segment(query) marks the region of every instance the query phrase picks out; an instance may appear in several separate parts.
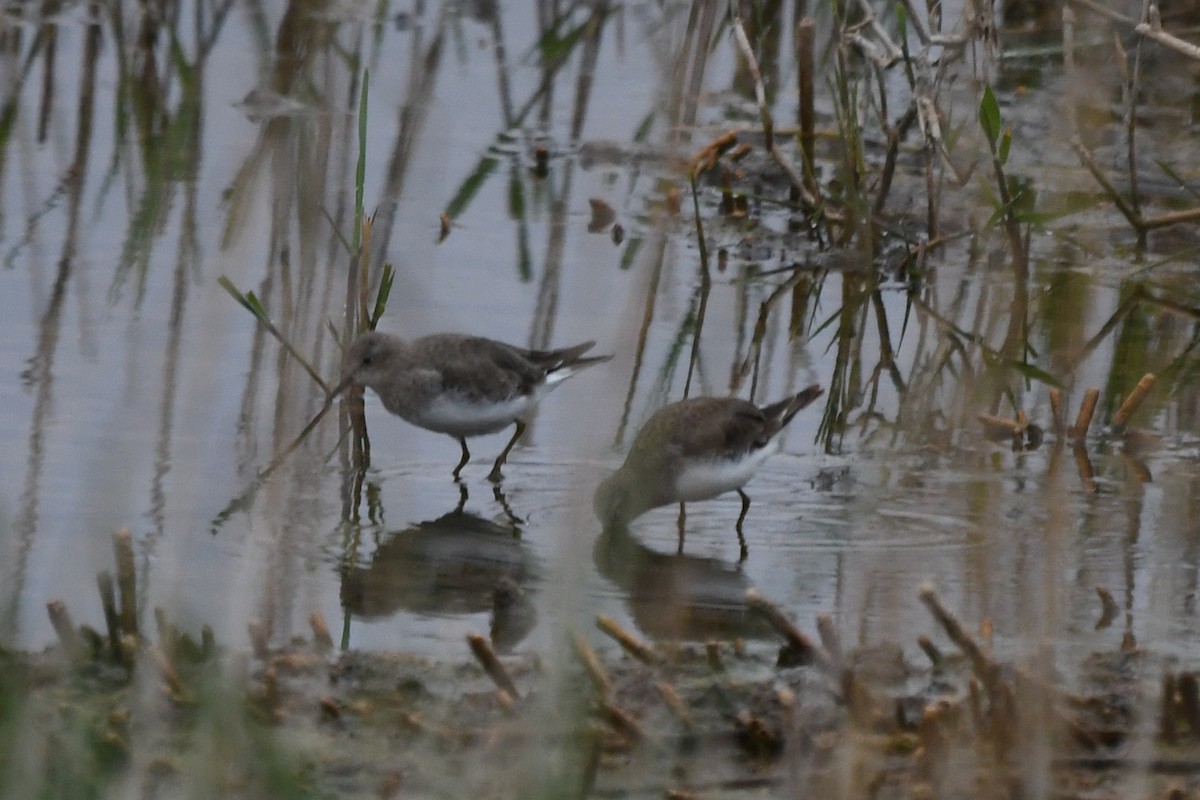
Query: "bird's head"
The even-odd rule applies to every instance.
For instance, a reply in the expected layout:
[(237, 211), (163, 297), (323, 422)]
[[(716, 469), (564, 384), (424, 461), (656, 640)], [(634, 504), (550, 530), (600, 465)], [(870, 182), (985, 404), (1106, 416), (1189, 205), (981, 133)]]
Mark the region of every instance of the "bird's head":
[(395, 336), (375, 331), (369, 331), (360, 335), (349, 347), (344, 358), (342, 377), (331, 394), (337, 395), (353, 382), (370, 387), (376, 387), (385, 381), (403, 347), (402, 341)]

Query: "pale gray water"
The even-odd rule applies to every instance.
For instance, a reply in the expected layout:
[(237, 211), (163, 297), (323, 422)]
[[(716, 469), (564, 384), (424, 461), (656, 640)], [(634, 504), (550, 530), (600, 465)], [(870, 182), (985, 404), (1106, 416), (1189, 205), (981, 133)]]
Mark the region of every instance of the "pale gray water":
[[(399, 270), (382, 328), (407, 335), (457, 329), (538, 347), (595, 339), (614, 361), (574, 378), (547, 399), (506, 471), (505, 498), (523, 524), (520, 540), (503, 545), (534, 605), (536, 622), (517, 646), (544, 646), (567, 619), (581, 625), (600, 612), (656, 634), (636, 588), (684, 573), (725, 599), (755, 585), (807, 628), (818, 613), (833, 613), (847, 641), (912, 643), (930, 624), (915, 598), (918, 585), (931, 580), (967, 621), (992, 620), (998, 640), (1025, 646), (1044, 634), (1083, 648), (1117, 643), (1128, 620), (1094, 635), (1097, 584), (1114, 592), (1140, 642), (1183, 653), (1198, 633), (1195, 385), (1185, 370), (1134, 421), (1166, 435), (1166, 447), (1143, 459), (1154, 481), (1145, 483), (1112, 443), (1093, 444), (1099, 493), (1083, 492), (1069, 451), (1014, 454), (980, 439), (973, 415), (988, 408), (970, 379), (933, 367), (950, 340), (929, 318), (907, 310), (900, 283), (884, 283), (879, 299), (909, 396), (883, 376), (875, 403), (885, 425), (853, 408), (841, 446), (828, 453), (818, 439), (822, 408), (806, 409), (791, 427), (783, 450), (750, 485), (749, 561), (737, 566), (736, 495), (690, 507), (686, 559), (658, 560), (675, 552), (675, 510), (664, 508), (639, 519), (617, 565), (597, 557), (589, 493), (621, 456), (612, 447), (636, 368), (629, 425), (682, 393), (691, 338), (680, 338), (700, 275), (687, 182), (667, 158), (580, 161), (581, 143), (615, 143), (615, 153), (668, 153), (661, 117), (642, 143), (633, 138), (645, 118), (665, 105), (688, 9), (635, 4), (612, 11), (590, 67), (580, 44), (522, 124), (506, 124), (501, 81), (518, 110), (538, 89), (537, 18), (526, 8), (505, 8), (506, 77), (498, 77), (494, 26), (437, 4), (396, 24), (392, 7), (379, 24), (359, 5), (293, 6), (314, 39), (301, 66), (271, 55), (285, 9), (236, 4), (213, 40), (192, 125), (180, 102), (188, 91), (175, 74), (148, 141), (117, 124), (137, 106), (119, 98), (119, 49), (104, 21), (89, 135), (78, 129), (85, 60), (83, 8), (57, 19), (56, 85), (39, 141), (40, 78), (15, 86), (36, 25), (14, 22), (27, 41), (0, 63), (19, 112), (3, 153), (0, 295), (0, 565), (4, 644), (38, 648), (53, 639), (44, 603), (61, 597), (79, 622), (102, 626), (94, 573), (112, 567), (111, 532), (125, 525), (135, 533), (145, 611), (163, 605), (185, 630), (212, 624), (220, 642), (244, 645), (248, 620), (267, 620), (277, 641), (307, 632), (308, 616), (319, 609), (351, 646), (445, 653), (490, 622), (470, 588), (434, 608), (410, 600), (430, 570), (425, 555), (400, 560), (388, 613), (345, 616), (339, 562), (367, 563), (396, 533), (455, 509), (454, 440), (410, 427), (367, 398), (373, 464), (366, 478), (383, 516), (374, 523), (344, 523), (336, 422), (332, 415), (250, 505), (211, 534), (210, 522), (316, 411), (320, 393), (294, 364), (281, 372), (277, 346), (217, 284), (219, 275), (261, 295), (275, 318), (332, 379), (336, 369), (326, 319), (340, 324), (347, 257), (322, 209), (349, 235), (357, 141), (353, 73), (320, 36), (362, 55), (371, 72), (365, 207), (383, 207), (375, 237), (390, 233), (387, 257)], [(1054, 375), (1113, 312), (1130, 283), (1129, 235), (1106, 210), (1034, 238), (1030, 339)], [(802, 259), (803, 237), (789, 239), (786, 258), (765, 232), (719, 220), (714, 191), (704, 197), (709, 246), (730, 248), (729, 269), (713, 273), (694, 392), (727, 393), (733, 366), (746, 358), (758, 306), (789, 274), (744, 280)], [(807, 311), (809, 337), (787, 338), (788, 297), (768, 322), (757, 398), (770, 400), (815, 381), (830, 387), (846, 332), (828, 321), (859, 274), (829, 272)], [(996, 346), (1004, 334), (1012, 289), (1005, 264), (966, 266), (966, 247), (955, 243), (930, 264), (927, 303)], [(1161, 369), (1184, 352), (1194, 322), (1148, 307), (1136, 319), (1156, 345), (1145, 347), (1131, 323), (1101, 341), (1077, 370), (1068, 414), (1089, 385), (1121, 395), (1116, 376)], [(752, 100), (730, 91), (735, 55), (725, 33), (710, 54), (697, 118), (708, 126), (677, 152), (685, 157), (727, 127), (757, 125)], [(1087, 184), (1054, 126), (1040, 115), (1015, 131), (1014, 165), (1070, 171), (1042, 185), (1045, 194)], [(301, 76), (285, 116), (258, 123), (238, 103), (281, 63)], [(483, 476), (508, 434), (473, 440), (467, 510), (490, 520), (505, 517)], [(438, 218), (487, 152), (498, 162), (440, 245)], [(991, 214), (975, 182), (947, 199), (945, 225), (958, 230)], [(590, 198), (605, 198), (626, 230), (625, 245), (587, 231)], [(880, 346), (875, 308), (853, 315), (867, 373)], [(1022, 405), (1044, 427), (1050, 417), (1044, 384), (1033, 383)], [(662, 176), (684, 192), (681, 218), (662, 213)], [(638, 332), (653, 280), (655, 306), (639, 362)], [(1183, 305), (1196, 305), (1166, 274), (1155, 290)], [(792, 81), (784, 76), (777, 117), (793, 119)], [(550, 177), (531, 175), (537, 144), (550, 150)], [(787, 218), (764, 205), (761, 224), (783, 234)], [(963, 88), (956, 111), (973, 125), (973, 95)], [(196, 53), (191, 19), (179, 23), (186, 53)], [(896, 190), (895, 211), (920, 182), (910, 177)], [(387, 179), (394, 154), (403, 160), (402, 183)], [(63, 181), (80, 158), (82, 189)], [(643, 239), (637, 256), (622, 270), (631, 238)], [(1035, 88), (1049, 99), (1055, 103), (1061, 80)], [(819, 87), (818, 111), (829, 115), (828, 87)], [(593, 78), (577, 110), (581, 70)], [(1183, 245), (1168, 239), (1147, 264)], [(649, 564), (648, 580), (622, 563)], [(980, 245), (1003, 254), (1002, 236)], [(951, 430), (945, 442), (921, 429)], [(678, 339), (683, 356), (666, 367)], [(787, 55), (778, 74), (795, 74)]]

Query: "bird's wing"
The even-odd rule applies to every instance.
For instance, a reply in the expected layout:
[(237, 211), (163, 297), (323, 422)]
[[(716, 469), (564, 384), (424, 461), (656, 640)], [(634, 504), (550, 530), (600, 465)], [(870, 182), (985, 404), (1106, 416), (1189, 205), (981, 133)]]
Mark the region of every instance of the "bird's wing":
[(700, 398), (685, 414), (681, 423), (676, 428), (672, 444), (681, 452), (703, 452), (720, 453), (727, 457), (733, 457), (754, 448), (763, 446), (778, 429), (778, 425), (767, 419), (759, 408), (750, 402), (734, 398)]
[(524, 357), (520, 349), (500, 342), (482, 337), (461, 336), (450, 338), (420, 340), (421, 345), (437, 352), (428, 362), (436, 365), (444, 389), (472, 400), (500, 401), (532, 393), (545, 376), (545, 370)]

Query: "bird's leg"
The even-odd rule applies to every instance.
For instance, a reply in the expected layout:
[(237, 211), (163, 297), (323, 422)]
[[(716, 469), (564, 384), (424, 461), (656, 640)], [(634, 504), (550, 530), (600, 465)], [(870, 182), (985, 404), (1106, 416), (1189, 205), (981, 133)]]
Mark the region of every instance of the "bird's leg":
[(678, 532), (678, 553), (682, 555), (684, 544), (685, 534), (686, 514), (684, 502), (680, 502), (679, 507), (680, 510), (677, 522)]
[(493, 485), (493, 491), (494, 499), (498, 502), (505, 514), (510, 524), (512, 531), (512, 535), (515, 539), (520, 537), (520, 526), (524, 523), (515, 513), (512, 509), (499, 483)]
[(454, 513), (462, 513), (468, 499), (468, 489), (466, 483), (461, 480), (456, 478), (460, 493), (460, 499)]
[(493, 482), (499, 482), (502, 476), (500, 470), (502, 465), (504, 464), (509, 453), (526, 429), (526, 423), (522, 420), (516, 420), (516, 429), (512, 437), (497, 459), (492, 470), (489, 474), (488, 479)]
[(740, 547), (740, 561), (744, 561), (748, 556), (748, 549), (745, 539), (743, 529), (743, 524), (748, 512), (750, 504), (750, 498), (743, 490), (739, 488), (738, 493), (741, 498), (742, 504), (742, 508), (736, 524), (736, 530)]
[(459, 437), (458, 440), (462, 450), (462, 455), (460, 461), (454, 470), (452, 474), (455, 480), (458, 480), (462, 469), (467, 464), (470, 459), (470, 454), (467, 445), (465, 437)]

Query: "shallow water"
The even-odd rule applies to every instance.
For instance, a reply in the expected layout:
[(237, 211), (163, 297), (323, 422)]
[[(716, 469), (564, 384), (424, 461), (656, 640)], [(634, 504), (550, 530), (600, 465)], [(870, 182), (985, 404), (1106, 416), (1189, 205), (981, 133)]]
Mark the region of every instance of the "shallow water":
[[(967, 621), (989, 620), (997, 643), (1027, 650), (1043, 639), (1083, 649), (1114, 644), (1129, 629), (1143, 645), (1194, 658), (1197, 569), (1197, 441), (1191, 267), (1152, 266), (1195, 247), (1194, 230), (1165, 229), (1135, 258), (1132, 235), (1107, 203), (1033, 234), (1028, 298), (1031, 362), (1064, 383), (1071, 417), (1086, 386), (1100, 386), (1105, 420), (1143, 371), (1168, 372), (1133, 423), (1163, 435), (1162, 447), (1131, 460), (1114, 438), (1091, 439), (1095, 491), (1080, 477), (1069, 445), (1018, 453), (982, 440), (974, 414), (993, 409), (967, 330), (997, 348), (1015, 306), (1002, 235), (957, 238), (930, 258), (918, 295), (932, 312), (914, 311), (902, 283), (885, 270), (875, 304), (861, 302), (871, 254), (842, 251), (838, 262), (789, 227), (786, 210), (751, 200), (753, 225), (718, 215), (719, 188), (705, 188), (701, 208), (711, 255), (724, 248), (728, 265), (713, 271), (691, 393), (726, 394), (749, 354), (759, 305), (794, 276), (807, 277), (805, 293), (788, 291), (767, 319), (755, 396), (766, 401), (819, 381), (830, 405), (801, 412), (777, 455), (750, 484), (749, 559), (738, 564), (736, 495), (689, 506), (685, 551), (676, 556), (675, 509), (651, 511), (618, 540), (601, 537), (589, 497), (642, 420), (685, 389), (701, 277), (689, 194), (677, 162), (726, 129), (758, 125), (727, 31), (713, 41), (690, 141), (672, 145), (664, 112), (676, 74), (670, 57), (686, 38), (687, 7), (631, 4), (597, 16), (572, 5), (559, 32), (562, 66), (542, 72), (537, 15), (515, 6), (489, 18), (485, 5), (380, 11), (315, 2), (272, 8), (236, 3), (219, 20), (183, 14), (176, 23), (187, 65), (131, 44), (131, 18), (88, 25), (85, 10), (47, 20), (9, 21), (0, 67), (17, 117), (4, 147), (0, 340), (0, 555), (3, 644), (39, 648), (53, 639), (44, 603), (62, 598), (77, 620), (102, 628), (94, 574), (112, 567), (111, 532), (125, 526), (134, 532), (143, 609), (162, 606), (185, 631), (211, 624), (220, 642), (244, 644), (249, 620), (265, 622), (277, 642), (307, 633), (309, 614), (322, 611), (344, 646), (458, 653), (466, 633), (490, 629), (496, 580), (508, 578), (526, 595), (504, 646), (542, 648), (603, 612), (650, 636), (757, 636), (739, 602), (755, 586), (805, 627), (828, 612), (848, 642), (900, 641), (907, 648), (930, 626), (915, 593), (928, 580)], [(362, 502), (353, 500), (333, 414), (239, 512), (212, 522), (320, 407), (320, 391), (216, 282), (221, 275), (258, 294), (281, 329), (331, 377), (338, 371), (327, 320), (341, 326), (352, 223), (359, 80), (353, 57), (370, 70), (364, 208), (379, 210), (372, 240), (398, 272), (381, 328), (407, 335), (457, 329), (536, 347), (593, 339), (615, 359), (574, 378), (545, 401), (506, 470), (501, 503), (483, 477), (508, 434), (473, 440), (464, 517), (450, 472), (459, 452), (454, 440), (409, 427), (367, 396), (371, 457)], [(1120, 100), (1118, 78), (1101, 69), (1086, 90), (1065, 88), (1056, 63), (1033, 61), (1035, 85), (1001, 94), (1005, 121), (1015, 126), (1011, 168), (1036, 180), (1043, 198), (1096, 190), (1046, 111), (1068, 93), (1103, 107)], [(990, 212), (986, 163), (961, 190), (947, 187), (941, 224), (954, 233), (981, 229)], [(1049, 429), (1047, 385), (1009, 374), (1008, 387), (1028, 416)], [(1141, 305), (1076, 359), (1135, 285), (1179, 306)], [(889, 209), (901, 216), (925, 184), (911, 162), (899, 177)], [(626, 238), (588, 231), (591, 197), (612, 205)], [(944, 97), (974, 136), (976, 92), (965, 79)], [(1096, 585), (1110, 589), (1125, 613), (1111, 628), (1095, 633)], [(1185, 116), (1188, 87), (1147, 101), (1146, 115)], [(1145, 134), (1168, 160), (1189, 150), (1170, 129), (1148, 123)], [(901, 383), (875, 372), (884, 320)], [(776, 118), (794, 119), (793, 81), (783, 77)], [(818, 88), (819, 126), (835, 132), (828, 86)], [(664, 211), (662, 180), (684, 195), (679, 217)], [(52, 28), (59, 47), (47, 57), (32, 37)], [(55, 70), (36, 79), (20, 69), (28, 57)], [(454, 207), (454, 226), (439, 244), (439, 213)], [(283, 103), (242, 102), (252, 90), (285, 96)], [(943, 361), (959, 346), (976, 373)], [(537, 147), (548, 151), (548, 176), (534, 174)], [(777, 74), (795, 75), (794, 59), (782, 56)]]

